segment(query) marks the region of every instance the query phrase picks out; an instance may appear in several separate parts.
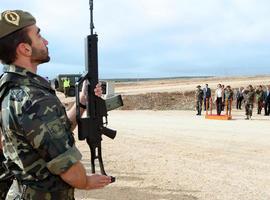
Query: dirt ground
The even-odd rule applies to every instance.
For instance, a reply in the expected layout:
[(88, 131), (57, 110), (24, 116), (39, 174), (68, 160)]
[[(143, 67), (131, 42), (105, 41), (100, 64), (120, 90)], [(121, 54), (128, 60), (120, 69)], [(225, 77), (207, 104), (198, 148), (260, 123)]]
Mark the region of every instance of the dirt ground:
[[(254, 114), (252, 120), (245, 120), (244, 111), (233, 110), (233, 120), (228, 121), (208, 120), (201, 116), (195, 116), (194, 105), (194, 90), (198, 84), (203, 85), (207, 82), (214, 91), (218, 83), (230, 85), (234, 88), (250, 85), (270, 85), (270, 76), (261, 76), (259, 77), (233, 77), (194, 79), (166, 80), (122, 83), (116, 83), (116, 92), (122, 94), (125, 106), (121, 109), (109, 112), (109, 127), (119, 131), (114, 141), (104, 137), (103, 143), (103, 157), (106, 171), (110, 175), (116, 176), (116, 182), (102, 190), (86, 191), (76, 190), (76, 199), (83, 200), (270, 200), (270, 142), (270, 117)], [(88, 147), (84, 141), (78, 141), (77, 145), (83, 154), (83, 162), (90, 174), (90, 156)], [(64, 98), (62, 94), (57, 94), (68, 109), (74, 102), (74, 98)]]
[[(106, 170), (108, 174), (116, 176), (117, 181), (103, 190), (87, 191), (76, 191), (76, 199), (107, 200), (230, 200), (270, 200), (270, 143), (270, 117), (255, 115), (251, 121), (244, 120), (243, 111), (233, 111), (233, 120), (229, 121), (206, 120), (203, 116), (195, 116), (193, 111), (118, 111), (110, 112), (109, 121), (110, 127), (117, 129), (118, 134), (114, 141), (104, 137), (103, 146), (103, 156)], [(82, 141), (76, 142), (83, 154), (83, 162), (90, 171), (88, 146)]]

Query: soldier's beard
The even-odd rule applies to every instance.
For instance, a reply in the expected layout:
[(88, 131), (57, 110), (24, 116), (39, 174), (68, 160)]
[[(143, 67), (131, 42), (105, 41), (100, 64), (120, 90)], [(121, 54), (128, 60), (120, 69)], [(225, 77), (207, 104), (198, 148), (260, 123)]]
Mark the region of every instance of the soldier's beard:
[(34, 47), (32, 47), (32, 54), (31, 59), (33, 63), (36, 63), (40, 64), (45, 63), (50, 61), (50, 58), (48, 54), (48, 49), (46, 46), (46, 50), (41, 50)]

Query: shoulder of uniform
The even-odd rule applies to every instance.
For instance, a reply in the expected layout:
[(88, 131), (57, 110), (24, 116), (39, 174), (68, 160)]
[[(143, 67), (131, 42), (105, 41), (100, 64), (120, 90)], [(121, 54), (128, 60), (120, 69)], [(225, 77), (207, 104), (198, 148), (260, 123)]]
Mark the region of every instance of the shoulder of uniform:
[(11, 88), (10, 88), (8, 92), (7, 91), (7, 95), (4, 98), (4, 99), (15, 102), (20, 102), (27, 101), (29, 98), (28, 88), (24, 86), (16, 86)]

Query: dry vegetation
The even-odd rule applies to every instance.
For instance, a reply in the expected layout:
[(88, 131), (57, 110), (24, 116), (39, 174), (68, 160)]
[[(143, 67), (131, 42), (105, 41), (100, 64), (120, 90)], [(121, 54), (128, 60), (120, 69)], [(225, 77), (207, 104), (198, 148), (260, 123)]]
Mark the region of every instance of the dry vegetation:
[(194, 92), (190, 91), (186, 91), (188, 92), (172, 92), (156, 93), (152, 93), (133, 95), (125, 95), (123, 96), (124, 106), (120, 109), (125, 110), (189, 110), (194, 109)]

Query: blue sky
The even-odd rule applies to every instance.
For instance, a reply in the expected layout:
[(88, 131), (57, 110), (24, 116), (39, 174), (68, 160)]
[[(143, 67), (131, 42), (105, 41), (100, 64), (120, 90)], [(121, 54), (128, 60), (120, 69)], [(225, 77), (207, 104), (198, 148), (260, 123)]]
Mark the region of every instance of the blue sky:
[[(270, 14), (269, 10), (270, 0), (143, 0), (94, 0), (94, 16), (95, 30), (99, 36), (99, 62), (100, 78), (128, 78), (184, 76), (225, 75), (247, 75), (270, 74)], [(88, 0), (69, 1), (65, 0), (14, 0), (1, 0), (0, 10), (13, 9), (22, 9), (31, 12), (37, 19), (37, 24), (41, 29), (41, 33), (49, 42), (49, 48), (51, 59), (50, 63), (39, 66), (38, 73), (53, 78), (60, 73), (80, 73), (84, 71), (84, 37), (89, 34), (89, 4)]]

